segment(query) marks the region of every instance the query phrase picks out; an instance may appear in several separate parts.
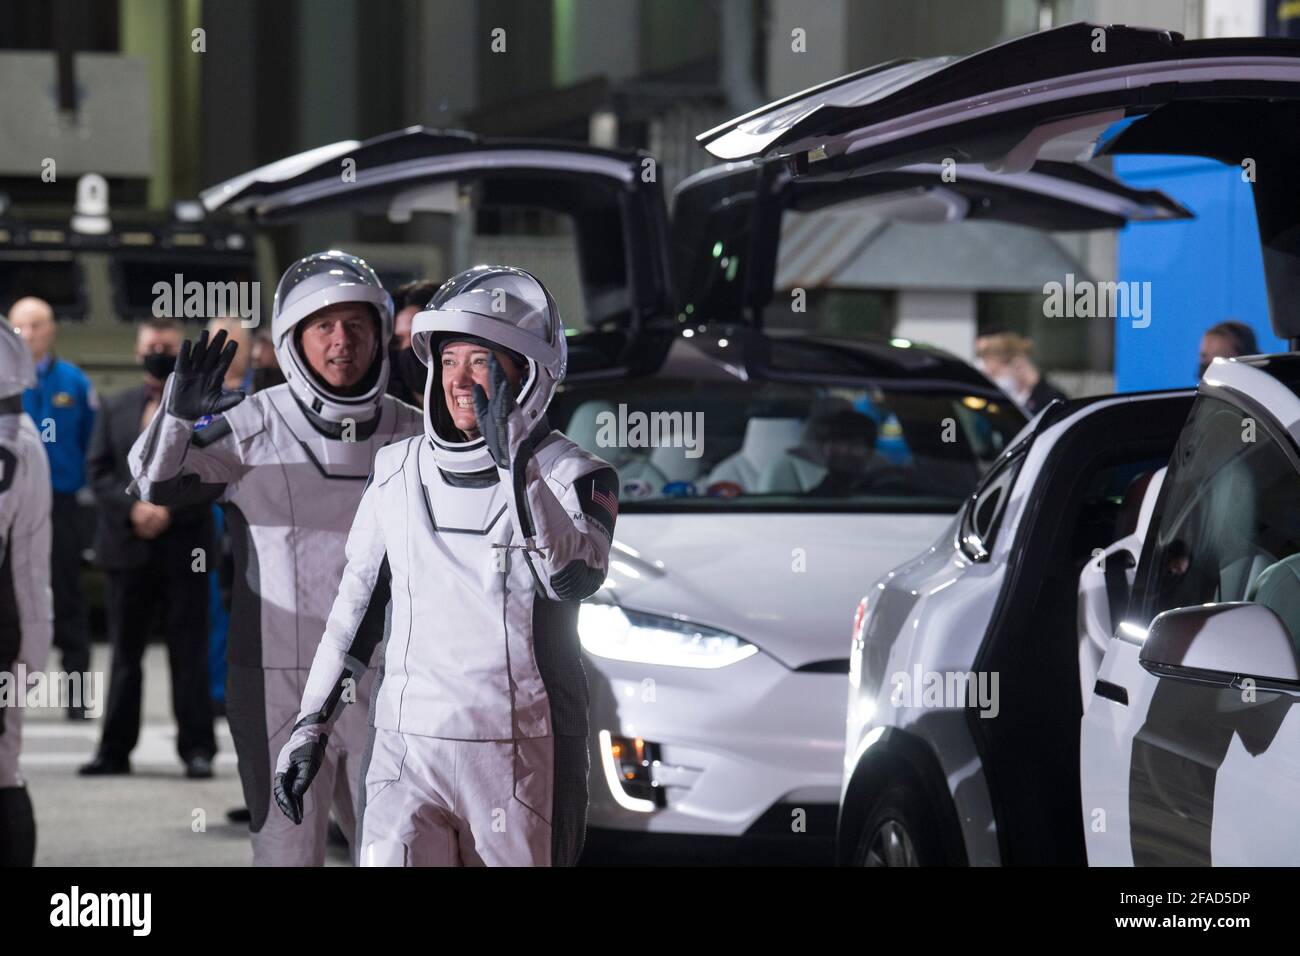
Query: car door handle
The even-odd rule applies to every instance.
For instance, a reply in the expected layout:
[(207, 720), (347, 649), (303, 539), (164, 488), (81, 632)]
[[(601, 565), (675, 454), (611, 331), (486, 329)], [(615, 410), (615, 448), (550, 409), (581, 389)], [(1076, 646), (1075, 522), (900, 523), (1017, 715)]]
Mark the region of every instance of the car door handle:
[(1115, 702), (1124, 706), (1128, 706), (1128, 694), (1125, 688), (1113, 683), (1099, 678), (1095, 682), (1094, 691), (1095, 695)]

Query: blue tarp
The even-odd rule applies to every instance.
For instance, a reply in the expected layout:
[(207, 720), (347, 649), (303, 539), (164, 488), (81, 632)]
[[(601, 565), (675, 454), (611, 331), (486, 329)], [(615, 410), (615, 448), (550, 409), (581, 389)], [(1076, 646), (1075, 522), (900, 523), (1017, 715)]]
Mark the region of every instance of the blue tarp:
[(1285, 350), (1285, 343), (1273, 334), (1269, 322), (1263, 268), (1250, 183), (1242, 180), (1242, 168), (1194, 157), (1116, 156), (1114, 174), (1135, 187), (1161, 189), (1187, 206), (1197, 217), (1191, 221), (1134, 224), (1121, 231), (1118, 240), (1118, 278), (1122, 281), (1151, 283), (1151, 322), (1147, 328), (1134, 328), (1131, 319), (1117, 318), (1115, 350), (1116, 389), (1121, 392), (1194, 385), (1200, 338), (1207, 327), (1227, 319), (1241, 320), (1254, 328), (1262, 352)]

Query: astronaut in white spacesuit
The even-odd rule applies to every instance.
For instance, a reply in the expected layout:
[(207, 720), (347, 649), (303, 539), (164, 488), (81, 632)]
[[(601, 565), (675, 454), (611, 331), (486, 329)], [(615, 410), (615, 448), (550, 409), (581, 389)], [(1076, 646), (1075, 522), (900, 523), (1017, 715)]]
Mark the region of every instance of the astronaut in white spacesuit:
[(392, 301), (367, 263), (347, 253), (332, 251), (306, 256), (285, 272), (274, 297), (272, 336), (285, 383), (245, 397), (223, 390), (222, 382), (235, 350), (222, 331), (209, 343), (205, 332), (192, 348), (187, 341), (163, 393), (162, 409), (131, 449), (132, 490), (146, 500), (175, 507), (198, 500), (219, 500), (225, 509), (235, 563), (228, 651), (227, 715), (236, 747), (257, 865), (322, 865), (331, 807), (347, 835), (353, 831), (372, 677), (368, 658), (359, 661), (350, 691), (362, 705), (342, 719), (321, 759), (322, 784), (303, 809), (306, 825), (297, 827), (271, 809), (273, 760), (291, 731), (315, 650), (344, 568), (344, 543), (379, 449), (421, 431), (419, 411), (385, 394), (393, 320)]
[(605, 578), (617, 510), (616, 470), (549, 427), (545, 412), (566, 369), (566, 339), (555, 302), (534, 276), (510, 267), (481, 266), (451, 278), (413, 322), (413, 348), (430, 369), (425, 386), (425, 435), (381, 450), (348, 539), (346, 569), (315, 657), (296, 726), (276, 765), (276, 797), (286, 815), (296, 819), (346, 701), (345, 690), (382, 637), (381, 682), (375, 693), (358, 843), (362, 865), (546, 865), (575, 863), (583, 840), (587, 798), (587, 688), (576, 629), (579, 601), (598, 590)]
[[(43, 670), (52, 640), (53, 607), (50, 574), (51, 524), (51, 479), (46, 451), (31, 419), (23, 412), (22, 391), (36, 386), (36, 373), (26, 344), (6, 320), (0, 317), (0, 671), (12, 676)], [(0, 867), (30, 866), (34, 863), (36, 830), (32, 804), (19, 768), (23, 712), (22, 704), (10, 698), (11, 706), (0, 705)], [(26, 687), (15, 687), (17, 694), (26, 693)]]

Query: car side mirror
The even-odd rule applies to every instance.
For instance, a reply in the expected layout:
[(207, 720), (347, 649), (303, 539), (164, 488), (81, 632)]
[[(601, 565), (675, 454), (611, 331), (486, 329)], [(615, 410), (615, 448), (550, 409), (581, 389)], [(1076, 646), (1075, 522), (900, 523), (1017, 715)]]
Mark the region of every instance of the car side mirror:
[(1265, 605), (1248, 602), (1227, 602), (1173, 609), (1160, 613), (1151, 624), (1139, 655), (1141, 665), (1154, 675), (1201, 682), (1230, 683), (1238, 676), (1300, 684), (1300, 668), (1291, 634), (1277, 614)]

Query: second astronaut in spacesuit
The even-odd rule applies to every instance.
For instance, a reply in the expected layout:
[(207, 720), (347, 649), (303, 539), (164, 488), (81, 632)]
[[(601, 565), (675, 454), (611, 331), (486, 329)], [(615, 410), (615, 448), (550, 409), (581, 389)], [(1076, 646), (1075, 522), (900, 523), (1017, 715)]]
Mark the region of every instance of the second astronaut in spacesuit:
[(350, 684), (382, 638), (381, 677), (375, 696), (358, 831), (362, 865), (571, 865), (581, 848), (586, 813), (587, 693), (576, 627), (579, 601), (595, 592), (605, 579), (617, 510), (617, 474), (612, 467), (550, 428), (545, 412), (567, 366), (565, 335), (553, 298), (532, 275), (509, 267), (483, 265), (448, 280), (413, 322), (413, 347), (430, 369), (425, 389), (425, 435), (381, 450), (347, 542), (347, 566), (309, 675), (297, 724), (276, 765), (276, 797), (287, 816), (295, 817), (316, 774)]

